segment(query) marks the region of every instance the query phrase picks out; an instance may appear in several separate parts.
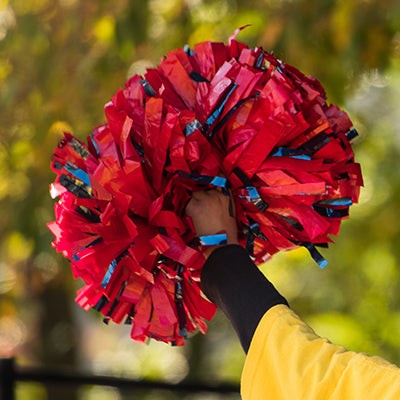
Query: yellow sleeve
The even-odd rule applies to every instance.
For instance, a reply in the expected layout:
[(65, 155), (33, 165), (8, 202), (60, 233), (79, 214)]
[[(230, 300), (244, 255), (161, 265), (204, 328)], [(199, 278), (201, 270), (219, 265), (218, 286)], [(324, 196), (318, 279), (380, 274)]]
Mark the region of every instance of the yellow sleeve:
[(400, 400), (400, 369), (379, 357), (370, 357), (364, 354), (351, 352), (340, 346), (332, 344), (326, 339), (320, 337), (291, 310), (286, 305), (278, 305), (268, 310), (261, 320), (253, 337), (245, 363), (242, 375), (241, 392), (243, 400), (260, 400), (264, 399), (283, 400), (295, 400), (299, 399), (316, 400)]

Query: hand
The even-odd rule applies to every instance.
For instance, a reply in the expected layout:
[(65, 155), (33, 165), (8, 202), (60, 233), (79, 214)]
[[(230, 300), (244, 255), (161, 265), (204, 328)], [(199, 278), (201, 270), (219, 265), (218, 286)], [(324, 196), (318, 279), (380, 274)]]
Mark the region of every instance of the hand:
[(227, 244), (238, 244), (236, 219), (230, 215), (229, 210), (230, 198), (226, 196), (220, 191), (216, 189), (211, 189), (213, 190), (194, 192), (192, 198), (186, 206), (185, 212), (187, 216), (191, 217), (197, 234), (199, 236), (213, 235), (224, 231), (227, 235)]

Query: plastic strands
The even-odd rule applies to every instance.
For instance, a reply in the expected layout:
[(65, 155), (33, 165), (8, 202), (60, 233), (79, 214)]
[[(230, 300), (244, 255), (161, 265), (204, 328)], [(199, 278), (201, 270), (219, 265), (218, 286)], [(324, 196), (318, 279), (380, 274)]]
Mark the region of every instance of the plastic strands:
[(362, 181), (360, 166), (356, 163), (350, 142), (357, 134), (347, 114), (336, 106), (328, 104), (324, 90), (316, 79), (309, 77), (260, 48), (250, 48), (234, 39), (239, 29), (229, 40), (228, 44), (207, 42), (170, 51), (157, 68), (149, 69), (144, 76), (133, 76), (105, 106), (106, 123), (95, 128), (86, 145), (67, 133), (54, 152), (51, 166), (57, 176), (50, 190), (52, 197), (59, 199), (55, 206), (55, 221), (48, 225), (55, 237), (53, 246), (70, 261), (74, 277), (83, 279), (84, 285), (79, 291), (76, 300), (86, 311), (92, 308), (104, 314), (104, 321), (124, 322), (130, 327), (132, 339), (142, 342), (150, 338), (182, 346), (187, 335), (197, 329), (207, 332), (206, 320), (213, 318), (215, 307), (201, 292), (200, 273), (205, 260), (203, 253), (206, 246), (225, 243), (226, 235), (221, 231), (210, 237), (196, 237), (192, 221), (184, 213), (193, 192), (219, 187), (234, 202), (240, 243), (259, 264), (278, 251), (287, 251), (303, 245), (319, 265), (325, 268), (326, 262), (315, 246), (326, 246), (339, 231), (341, 220), (349, 216), (349, 207), (357, 202)]

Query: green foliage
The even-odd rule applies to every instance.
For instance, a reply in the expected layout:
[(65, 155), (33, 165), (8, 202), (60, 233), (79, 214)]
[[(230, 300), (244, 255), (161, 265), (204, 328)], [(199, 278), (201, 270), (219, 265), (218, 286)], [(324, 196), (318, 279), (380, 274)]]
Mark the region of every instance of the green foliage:
[[(399, 121), (400, 77), (400, 6), (396, 0), (216, 0), (79, 1), (75, 0), (0, 0), (0, 355), (17, 355), (20, 363), (76, 364), (78, 357), (84, 367), (105, 373), (109, 371), (130, 376), (168, 379), (175, 382), (185, 378), (239, 381), (243, 355), (230, 327), (220, 314), (210, 326), (210, 332), (202, 339), (193, 338), (183, 350), (156, 344), (145, 346), (131, 343), (127, 329), (102, 326), (92, 314), (78, 310), (72, 301), (76, 288), (65, 260), (55, 254), (50, 245), (52, 238), (44, 225), (53, 219), (53, 202), (48, 195), (48, 186), (54, 177), (48, 167), (53, 149), (63, 131), (70, 131), (84, 140), (94, 126), (104, 122), (103, 106), (129, 76), (158, 61), (169, 49), (209, 39), (225, 41), (236, 28), (248, 24), (252, 25), (240, 33), (239, 39), (251, 45), (260, 45), (324, 83), (330, 101), (338, 103), (349, 112), (361, 136), (355, 142), (356, 159), (362, 164), (365, 180), (360, 205), (353, 206), (350, 220), (345, 222), (335, 245), (325, 253), (330, 265), (322, 272), (302, 250), (279, 255), (262, 268), (289, 299), (293, 308), (321, 334), (353, 350), (372, 352), (400, 364), (400, 293), (399, 289), (400, 231)], [(20, 389), (21, 398), (43, 398), (40, 390)], [(101, 397), (119, 399), (122, 395), (113, 391)]]

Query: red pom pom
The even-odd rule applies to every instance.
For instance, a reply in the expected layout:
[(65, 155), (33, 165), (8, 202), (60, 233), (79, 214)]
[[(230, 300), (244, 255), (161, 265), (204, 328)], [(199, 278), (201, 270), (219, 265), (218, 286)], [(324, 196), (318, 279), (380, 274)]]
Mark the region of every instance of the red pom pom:
[(104, 314), (106, 321), (132, 323), (131, 338), (142, 341), (149, 337), (179, 345), (183, 344), (187, 333), (199, 328), (204, 334), (208, 328), (205, 322), (213, 317), (216, 308), (201, 295), (200, 272), (205, 260), (191, 223), (183, 214), (191, 192), (218, 185), (231, 188), (235, 202), (240, 240), (259, 264), (278, 251), (305, 246), (322, 268), (326, 263), (314, 246), (331, 242), (330, 235), (338, 235), (341, 220), (347, 216), (350, 204), (357, 202), (362, 179), (359, 165), (355, 163), (350, 141), (356, 133), (347, 115), (336, 106), (327, 104), (324, 91), (318, 81), (306, 77), (292, 66), (283, 63), (260, 48), (250, 49), (232, 37), (228, 44), (205, 42), (197, 44), (194, 50), (182, 49), (172, 50), (156, 69), (148, 70), (144, 77), (133, 76), (105, 107), (107, 123), (97, 128), (89, 138), (87, 146), (67, 133), (53, 155), (52, 167), (58, 176), (51, 188), (52, 196), (61, 198), (55, 206), (56, 221), (48, 225), (55, 236), (54, 247), (70, 260), (74, 277), (83, 279), (86, 284), (78, 293), (77, 302), (85, 309), (94, 308)]

